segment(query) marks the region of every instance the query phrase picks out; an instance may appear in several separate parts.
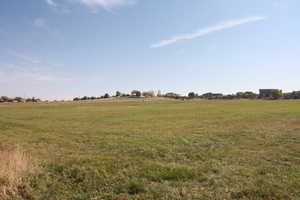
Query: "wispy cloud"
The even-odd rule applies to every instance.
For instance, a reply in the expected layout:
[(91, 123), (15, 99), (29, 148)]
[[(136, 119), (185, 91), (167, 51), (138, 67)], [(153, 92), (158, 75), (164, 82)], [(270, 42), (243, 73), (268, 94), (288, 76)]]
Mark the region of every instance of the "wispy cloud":
[[(78, 3), (86, 6), (90, 8), (91, 8), (94, 13), (97, 13), (97, 8), (103, 8), (108, 11), (111, 11), (112, 13), (112, 8), (117, 7), (128, 5), (133, 5), (139, 0), (65, 0), (65, 2), (69, 2)], [(70, 9), (66, 8), (60, 4), (57, 3), (57, 0), (45, 0), (45, 2), (49, 5), (56, 8), (54, 9), (63, 13), (70, 13), (71, 11)]]
[(238, 26), (249, 23), (259, 21), (266, 19), (266, 17), (260, 16), (256, 16), (252, 17), (241, 19), (227, 21), (223, 23), (213, 26), (208, 27), (201, 29), (198, 30), (192, 33), (183, 34), (179, 35), (172, 36), (171, 38), (157, 42), (157, 43), (151, 45), (150, 48), (158, 48), (173, 44), (181, 40), (187, 40), (196, 38), (200, 37), (219, 31), (232, 28)]
[(40, 63), (40, 60), (36, 58), (35, 58), (25, 55), (19, 53), (11, 50), (8, 50), (7, 52), (8, 54), (24, 61), (28, 62), (32, 64), (36, 64)]
[(59, 4), (58, 5), (57, 0), (45, 0), (46, 3), (51, 6), (54, 10), (55, 11), (63, 14), (67, 14), (71, 13), (71, 10), (70, 9), (65, 7), (65, 6), (62, 5), (64, 4)]
[(38, 19), (34, 19), (33, 24), (34, 26), (42, 28), (46, 28), (47, 27), (47, 23), (45, 19), (41, 18), (36, 18)]
[(8, 82), (16, 80), (33, 81), (45, 81), (49, 82), (49, 81), (53, 82), (58, 81), (67, 81), (72, 80), (71, 78), (60, 76), (53, 73), (42, 68), (31, 67), (27, 67), (13, 64), (0, 64), (0, 76), (1, 82)]
[(90, 7), (101, 7), (109, 9), (110, 8), (120, 6), (134, 4), (135, 1), (133, 0), (75, 0), (81, 3)]
[(72, 79), (70, 78), (58, 76), (53, 75), (49, 74), (43, 74), (31, 73), (33, 74), (29, 74), (32, 79), (36, 81), (71, 81)]
[(56, 36), (60, 36), (60, 32), (54, 27), (48, 24), (47, 20), (43, 18), (37, 18), (33, 20), (32, 25), (37, 28), (47, 32), (52, 35)]
[(9, 49), (2, 49), (3, 53), (11, 57), (11, 63), (0, 63), (0, 78), (1, 82), (5, 82), (13, 80), (39, 81), (62, 81), (73, 80), (70, 78), (61, 76), (57, 74), (60, 68), (65, 65), (59, 64), (51, 64), (43, 61), (43, 59), (31, 56)]
[(51, 6), (52, 6), (56, 7), (57, 5), (55, 1), (53, 0), (46, 0), (47, 3)]

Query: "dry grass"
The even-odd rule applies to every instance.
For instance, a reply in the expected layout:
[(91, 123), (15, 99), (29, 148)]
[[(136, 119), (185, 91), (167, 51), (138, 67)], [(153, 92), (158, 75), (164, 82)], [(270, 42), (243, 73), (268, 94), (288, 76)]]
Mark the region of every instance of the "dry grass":
[(20, 186), (22, 186), (24, 179), (25, 176), (35, 171), (36, 169), (35, 165), (34, 165), (30, 156), (26, 153), (24, 151), (20, 146), (15, 146), (9, 150), (0, 152), (0, 199), (4, 199), (11, 196), (17, 195)]
[[(32, 160), (19, 148), (17, 156), (13, 153), (16, 149), (6, 152), (0, 153), (0, 168), (9, 162), (24, 163), (24, 167), (8, 167), (0, 173), (0, 177), (5, 181), (0, 188), (8, 195), (5, 200), (127, 200), (274, 200), (300, 200), (300, 101), (174, 101), (165, 101), (103, 102), (70, 103), (28, 104), (6, 104), (6, 107), (1, 107), (0, 118), (0, 149), (10, 144), (21, 144), (39, 162), (40, 169), (32, 174), (27, 175), (32, 169)], [(10, 176), (6, 171), (13, 172)]]

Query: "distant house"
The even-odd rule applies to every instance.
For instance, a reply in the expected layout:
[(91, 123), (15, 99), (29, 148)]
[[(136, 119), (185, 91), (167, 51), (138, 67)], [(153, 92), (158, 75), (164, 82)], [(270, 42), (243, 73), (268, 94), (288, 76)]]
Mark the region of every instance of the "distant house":
[(176, 98), (180, 97), (180, 95), (172, 92), (168, 92), (170, 93), (167, 93), (163, 96), (170, 98)]
[(223, 96), (223, 94), (219, 93), (206, 93), (202, 95), (202, 98), (207, 99), (221, 99)]
[(288, 93), (284, 93), (283, 96), (285, 99), (300, 99), (300, 91), (295, 91)]
[(260, 89), (259, 92), (259, 97), (262, 98), (273, 98), (274, 96), (274, 94), (279, 93), (277, 92), (282, 93), (282, 90), (278, 89)]

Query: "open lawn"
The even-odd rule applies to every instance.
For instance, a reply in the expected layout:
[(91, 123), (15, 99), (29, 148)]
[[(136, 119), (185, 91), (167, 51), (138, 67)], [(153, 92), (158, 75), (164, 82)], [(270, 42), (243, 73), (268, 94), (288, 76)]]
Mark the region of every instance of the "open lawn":
[(0, 104), (0, 150), (4, 151), (18, 143), (38, 164), (40, 169), (24, 177), (12, 199), (65, 200), (81, 200), (85, 199), (104, 200), (161, 200), (173, 199), (194, 200), (222, 200), (226, 199), (259, 200), (300, 200), (300, 101), (177, 101), (171, 100), (113, 102), (17, 104)]

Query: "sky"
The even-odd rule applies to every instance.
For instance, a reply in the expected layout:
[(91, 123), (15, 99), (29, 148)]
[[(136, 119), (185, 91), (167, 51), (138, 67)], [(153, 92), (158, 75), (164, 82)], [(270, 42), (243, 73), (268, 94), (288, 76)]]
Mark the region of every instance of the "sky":
[(226, 0), (63, 0), (0, 0), (0, 96), (38, 97), (44, 99), (71, 99), (78, 96), (100, 96), (107, 92), (113, 95), (117, 90), (126, 93), (135, 89), (146, 91), (150, 90), (186, 94), (191, 91), (198, 93), (215, 92), (229, 94), (241, 91), (257, 91), (261, 88), (279, 88), (286, 92), (300, 89), (300, 21), (300, 0), (254, 0), (248, 1)]

